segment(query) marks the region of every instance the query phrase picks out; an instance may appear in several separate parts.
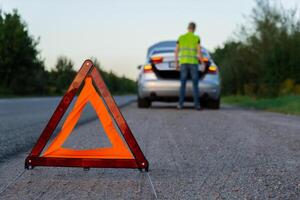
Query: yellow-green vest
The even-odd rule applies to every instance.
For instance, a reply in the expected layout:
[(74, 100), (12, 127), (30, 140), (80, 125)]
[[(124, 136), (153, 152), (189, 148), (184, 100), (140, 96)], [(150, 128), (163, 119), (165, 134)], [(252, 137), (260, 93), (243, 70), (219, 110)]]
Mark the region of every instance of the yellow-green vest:
[(199, 64), (199, 61), (197, 55), (197, 46), (200, 42), (200, 37), (191, 32), (189, 32), (185, 34), (180, 36), (178, 40), (179, 48), (179, 63), (182, 64)]

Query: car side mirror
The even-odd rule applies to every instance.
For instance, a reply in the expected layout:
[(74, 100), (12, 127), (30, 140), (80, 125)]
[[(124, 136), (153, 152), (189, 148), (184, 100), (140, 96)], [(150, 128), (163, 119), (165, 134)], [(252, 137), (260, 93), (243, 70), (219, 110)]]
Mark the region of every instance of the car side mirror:
[(142, 65), (138, 65), (137, 68), (138, 69), (140, 70), (142, 67)]

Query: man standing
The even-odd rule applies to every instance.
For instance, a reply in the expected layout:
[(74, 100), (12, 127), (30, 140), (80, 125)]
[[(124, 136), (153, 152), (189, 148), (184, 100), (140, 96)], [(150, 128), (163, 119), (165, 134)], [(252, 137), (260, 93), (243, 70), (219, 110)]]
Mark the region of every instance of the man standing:
[[(195, 23), (191, 22), (188, 26), (188, 33), (184, 34), (179, 37), (175, 51), (175, 55), (176, 69), (178, 70), (180, 69), (180, 78), (181, 82), (178, 109), (182, 109), (184, 102), (186, 85), (188, 74), (189, 72), (192, 78), (193, 86), (193, 94), (195, 109), (200, 110), (201, 109), (199, 99), (199, 89), (198, 85), (199, 81), (199, 75), (198, 70), (199, 60), (201, 60), (201, 64), (205, 64), (203, 62), (200, 43), (200, 37), (194, 34), (196, 27)], [(180, 63), (180, 67), (179, 66)]]

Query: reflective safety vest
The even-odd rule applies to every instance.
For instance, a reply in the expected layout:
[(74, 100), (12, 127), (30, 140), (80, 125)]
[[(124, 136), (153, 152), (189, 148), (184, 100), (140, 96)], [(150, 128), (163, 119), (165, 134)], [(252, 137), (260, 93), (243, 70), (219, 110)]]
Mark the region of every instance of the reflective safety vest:
[(178, 40), (179, 48), (179, 63), (182, 64), (199, 64), (199, 61), (197, 55), (197, 45), (200, 44), (200, 37), (191, 32), (189, 32), (185, 34), (180, 36)]

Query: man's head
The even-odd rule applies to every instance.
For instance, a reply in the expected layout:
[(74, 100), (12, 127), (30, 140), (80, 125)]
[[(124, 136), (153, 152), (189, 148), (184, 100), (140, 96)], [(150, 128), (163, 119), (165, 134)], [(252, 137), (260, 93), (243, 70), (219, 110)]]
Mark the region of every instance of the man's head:
[(196, 28), (196, 24), (194, 22), (190, 22), (188, 26), (188, 31), (191, 32), (195, 32)]

